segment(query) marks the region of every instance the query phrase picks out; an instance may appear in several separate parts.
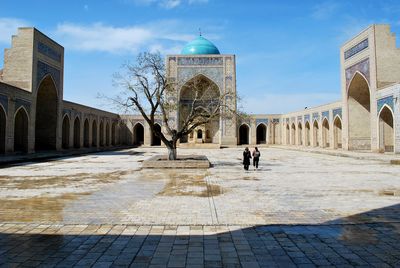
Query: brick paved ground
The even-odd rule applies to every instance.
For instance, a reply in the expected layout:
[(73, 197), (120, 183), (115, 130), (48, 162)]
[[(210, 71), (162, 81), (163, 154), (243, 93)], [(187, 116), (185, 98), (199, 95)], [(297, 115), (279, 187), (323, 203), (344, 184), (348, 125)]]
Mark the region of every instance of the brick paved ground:
[(400, 267), (400, 167), (377, 161), (356, 159), (274, 149), (262, 149), (261, 170), (245, 172), (240, 165), (241, 149), (207, 150), (180, 150), (185, 153), (205, 153), (215, 166), (208, 170), (186, 170), (174, 171), (140, 170), (141, 161), (164, 150), (148, 148), (97, 154), (40, 163), (29, 163), (0, 170), (0, 267), (24, 266), (69, 267), (75, 265), (85, 267), (131, 266), (136, 267), (241, 267), (326, 267), (330, 266), (347, 267), (357, 266)]

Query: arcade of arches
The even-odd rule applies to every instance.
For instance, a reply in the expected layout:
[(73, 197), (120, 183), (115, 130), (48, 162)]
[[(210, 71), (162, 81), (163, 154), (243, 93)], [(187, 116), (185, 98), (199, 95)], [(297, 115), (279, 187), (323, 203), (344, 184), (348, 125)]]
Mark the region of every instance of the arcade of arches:
[[(341, 54), (342, 99), (335, 102), (284, 114), (263, 114), (249, 115), (247, 119), (232, 118), (228, 119), (218, 115), (210, 123), (197, 127), (191, 134), (181, 138), (180, 143), (197, 144), (208, 143), (221, 146), (277, 144), (349, 150), (367, 150), (377, 152), (400, 153), (400, 100), (400, 74), (397, 70), (400, 58), (400, 52), (393, 43), (394, 38), (389, 26), (375, 25), (345, 43), (341, 49)], [(12, 42), (9, 55), (3, 66), (5, 70), (11, 70), (10, 66), (21, 66), (21, 70), (31, 70), (27, 73), (14, 74), (8, 71), (1, 72), (0, 81), (0, 154), (27, 153), (52, 150), (109, 147), (122, 144), (133, 145), (158, 146), (162, 145), (160, 138), (153, 134), (143, 117), (139, 115), (121, 115), (63, 100), (63, 60), (57, 61), (43, 53), (38, 56), (37, 43), (25, 40), (39, 40), (53, 49), (55, 54), (64, 57), (64, 48), (33, 28), (20, 28), (15, 38), (22, 43)], [(177, 86), (171, 96), (177, 108), (171, 115), (179, 126), (192, 107), (195, 96), (193, 86), (200, 88), (201, 99), (195, 105), (212, 105), (216, 99), (222, 99), (222, 95), (228, 92), (236, 94), (236, 69), (235, 56), (231, 54), (192, 55), (183, 53), (166, 57), (166, 72), (170, 81), (176, 81)], [(374, 41), (380, 44), (368, 49), (356, 50), (362, 45), (373, 44), (367, 40), (376, 32)], [(223, 98), (225, 104), (233, 109), (238, 109), (235, 97)], [(381, 51), (390, 52), (391, 57), (386, 59), (383, 66), (377, 66), (383, 63), (376, 58)], [(21, 60), (19, 52), (22, 48), (28, 51), (33, 57)], [(159, 123), (157, 130), (162, 132), (163, 126)], [(371, 65), (376, 70), (384, 70), (379, 73), (372, 70)], [(347, 56), (356, 52), (357, 57)], [(29, 66), (35, 66), (32, 71)]]

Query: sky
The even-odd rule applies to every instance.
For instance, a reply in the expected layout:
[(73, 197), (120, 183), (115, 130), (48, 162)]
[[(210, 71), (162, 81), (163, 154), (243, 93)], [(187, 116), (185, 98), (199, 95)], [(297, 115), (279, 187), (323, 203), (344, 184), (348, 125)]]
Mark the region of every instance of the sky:
[(65, 47), (64, 99), (110, 111), (117, 111), (103, 98), (98, 95), (115, 96), (121, 91), (112, 84), (113, 74), (121, 70), (122, 63), (134, 61), (137, 54), (146, 51), (154, 52), (159, 51), (162, 55), (179, 54), (183, 46), (197, 36), (200, 27), (203, 35), (217, 46), (222, 54), (236, 54), (237, 92), (240, 97), (240, 108), (246, 113), (285, 113), (340, 100), (340, 46), (345, 42), (371, 24), (378, 23), (390, 24), (393, 32), (400, 36), (400, 0), (363, 0), (341, 1), (283, 0), (279, 1), (261, 0), (106, 0), (71, 0), (67, 1), (41, 0), (1, 0), (0, 19), (0, 69), (3, 65), (4, 49), (10, 47), (12, 34), (16, 34), (18, 27), (35, 27)]

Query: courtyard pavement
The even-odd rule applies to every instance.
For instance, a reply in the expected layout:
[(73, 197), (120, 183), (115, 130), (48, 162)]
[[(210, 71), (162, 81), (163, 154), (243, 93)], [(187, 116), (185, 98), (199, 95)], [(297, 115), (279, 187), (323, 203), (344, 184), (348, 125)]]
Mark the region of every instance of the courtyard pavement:
[(84, 156), (60, 158), (45, 162), (29, 162), (0, 169), (0, 266), (59, 266), (106, 267), (110, 266), (157, 267), (308, 267), (331, 266), (350, 267), (355, 266), (400, 267), (400, 166), (377, 160), (367, 160), (271, 148), (262, 148), (259, 170), (244, 171), (241, 165), (241, 148), (215, 150), (187, 149), (178, 150), (178, 154), (206, 154), (214, 167), (206, 170), (163, 170), (141, 169), (141, 163), (149, 157), (165, 152), (164, 148), (137, 148), (128, 150), (104, 152)]

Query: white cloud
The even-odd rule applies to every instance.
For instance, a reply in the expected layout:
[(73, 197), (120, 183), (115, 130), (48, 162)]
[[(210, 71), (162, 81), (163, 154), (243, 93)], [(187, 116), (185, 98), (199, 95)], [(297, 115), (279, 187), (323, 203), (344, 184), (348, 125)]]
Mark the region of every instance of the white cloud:
[[(208, 3), (209, 0), (133, 0), (134, 3), (141, 5), (151, 5), (155, 4), (159, 6), (160, 7), (167, 9), (172, 9), (184, 4), (192, 5), (197, 4), (203, 4)], [(127, 0), (127, 2), (132, 2), (128, 0)]]
[(55, 33), (57, 40), (67, 48), (70, 49), (85, 51), (97, 51), (121, 54), (122, 53), (135, 53), (141, 50), (148, 50), (152, 51), (159, 50), (162, 54), (177, 53), (185, 43), (193, 38), (193, 35), (183, 34), (177, 33), (175, 29), (179, 28), (179, 23), (172, 21), (165, 21), (147, 25), (142, 25), (119, 27), (97, 23), (89, 25), (82, 25), (70, 23), (64, 23), (57, 26)]
[(20, 27), (25, 27), (29, 26), (29, 23), (23, 20), (15, 18), (0, 18), (0, 43), (11, 43), (11, 37), (12, 35), (17, 33), (17, 28)]
[(315, 5), (313, 9), (312, 16), (315, 19), (321, 20), (329, 18), (333, 16), (336, 11), (339, 7), (339, 5), (337, 2), (331, 1), (325, 1), (325, 2)]
[(321, 105), (334, 102), (340, 100), (340, 93), (335, 94), (331, 93), (309, 93), (306, 92), (302, 93), (287, 93), (283, 94), (273, 93), (268, 93), (261, 96), (255, 96), (243, 97), (243, 101), (242, 105), (246, 108), (245, 112), (254, 114), (277, 113), (285, 113), (297, 111), (302, 110), (306, 107), (310, 108)]

